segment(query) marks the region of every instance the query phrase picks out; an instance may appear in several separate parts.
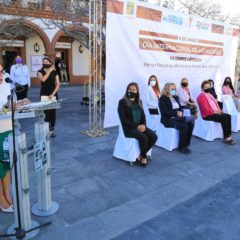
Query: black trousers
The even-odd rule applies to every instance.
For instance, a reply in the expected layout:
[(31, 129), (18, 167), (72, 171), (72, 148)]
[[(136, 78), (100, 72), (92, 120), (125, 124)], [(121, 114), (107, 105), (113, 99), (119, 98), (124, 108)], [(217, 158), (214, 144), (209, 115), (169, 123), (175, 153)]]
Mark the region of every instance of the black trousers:
[(125, 135), (126, 137), (133, 138), (137, 139), (139, 142), (139, 144), (141, 152), (141, 156), (144, 158), (146, 158), (147, 155), (146, 155), (149, 150), (154, 146), (156, 141), (157, 141), (157, 136), (153, 131), (148, 128), (145, 128), (147, 129), (143, 132), (141, 132), (136, 129), (129, 129)]
[(181, 149), (186, 147), (190, 145), (192, 134), (194, 126), (194, 122), (185, 122), (183, 118), (183, 120), (180, 120), (176, 118), (171, 118), (169, 122), (165, 126), (165, 127), (170, 128), (175, 128), (179, 130), (179, 143), (178, 147)]
[(21, 100), (22, 99), (27, 98), (28, 88), (28, 83), (27, 85), (23, 85), (23, 87), (16, 87), (16, 90), (17, 100)]
[(223, 103), (219, 101), (218, 100), (218, 104), (221, 110), (223, 109)]
[(204, 118), (204, 120), (217, 122), (222, 124), (221, 125), (223, 130), (224, 138), (227, 138), (231, 136), (231, 116), (228, 114), (222, 113), (224, 114), (216, 114), (210, 115)]
[(44, 111), (45, 117), (45, 122), (48, 122), (49, 124), (49, 130), (52, 131), (55, 129), (56, 115), (56, 109), (52, 109), (50, 110), (46, 110)]

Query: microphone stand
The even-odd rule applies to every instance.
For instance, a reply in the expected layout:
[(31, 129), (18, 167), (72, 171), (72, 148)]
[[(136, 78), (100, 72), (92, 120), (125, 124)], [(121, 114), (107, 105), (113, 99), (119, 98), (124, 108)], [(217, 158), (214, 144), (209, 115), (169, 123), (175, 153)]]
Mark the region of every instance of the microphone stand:
[(17, 165), (17, 155), (16, 148), (15, 135), (15, 131), (14, 118), (15, 114), (14, 97), (15, 87), (11, 89), (10, 99), (11, 101), (11, 110), (12, 108), (11, 115), (12, 126), (13, 144), (13, 161), (14, 173), (15, 181), (16, 201), (16, 205), (18, 226), (14, 229), (15, 231), (15, 233), (11, 234), (0, 235), (0, 238), (11, 237), (16, 237), (16, 239), (20, 239), (21, 240), (25, 238), (27, 233), (29, 233), (43, 227), (50, 225), (52, 222), (50, 221), (48, 222), (33, 228), (26, 231), (22, 228), (21, 215), (20, 209), (19, 194), (18, 174)]

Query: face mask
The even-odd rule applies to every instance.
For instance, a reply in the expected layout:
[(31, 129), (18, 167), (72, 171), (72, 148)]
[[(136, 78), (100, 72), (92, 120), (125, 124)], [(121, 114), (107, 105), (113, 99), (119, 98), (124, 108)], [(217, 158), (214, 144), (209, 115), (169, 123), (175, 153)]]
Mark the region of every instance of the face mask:
[(210, 92), (210, 88), (206, 88), (208, 89), (204, 89), (205, 94), (206, 93), (209, 93)]
[(17, 64), (19, 64), (23, 63), (23, 60), (21, 58), (17, 58), (16, 61)]
[(151, 80), (150, 83), (150, 84), (153, 88), (156, 84), (156, 81), (155, 80)]
[(187, 87), (188, 85), (188, 83), (185, 83), (185, 82), (181, 84), (183, 87)]
[(49, 68), (53, 65), (50, 64), (43, 64), (43, 68)]
[(172, 96), (176, 95), (176, 90), (169, 90), (169, 94)]
[(230, 85), (230, 82), (228, 81), (227, 80), (226, 85)]
[(132, 92), (128, 92), (128, 97), (131, 99), (135, 99), (135, 98), (137, 94), (138, 93)]
[(212, 82), (210, 85), (210, 88), (213, 88), (214, 86)]

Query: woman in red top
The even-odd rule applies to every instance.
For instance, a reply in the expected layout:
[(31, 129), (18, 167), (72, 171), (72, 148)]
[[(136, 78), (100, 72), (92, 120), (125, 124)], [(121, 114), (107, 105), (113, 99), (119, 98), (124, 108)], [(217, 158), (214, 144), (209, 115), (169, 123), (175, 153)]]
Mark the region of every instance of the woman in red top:
[(217, 100), (212, 96), (210, 92), (211, 90), (211, 85), (209, 81), (204, 81), (201, 86), (202, 89), (202, 93), (198, 96), (197, 100), (200, 110), (203, 119), (209, 121), (220, 122), (223, 130), (224, 138), (224, 143), (232, 145), (236, 142), (232, 139), (231, 134), (231, 116), (228, 114), (223, 113), (218, 104)]

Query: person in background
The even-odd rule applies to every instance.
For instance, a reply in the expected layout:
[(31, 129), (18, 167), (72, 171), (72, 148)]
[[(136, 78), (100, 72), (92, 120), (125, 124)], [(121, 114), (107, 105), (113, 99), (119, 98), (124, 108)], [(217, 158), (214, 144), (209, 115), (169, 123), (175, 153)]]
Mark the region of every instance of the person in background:
[(153, 115), (158, 115), (159, 113), (158, 109), (160, 96), (160, 90), (159, 86), (158, 81), (155, 75), (151, 75), (148, 81), (147, 96), (147, 106), (150, 114)]
[(142, 166), (147, 166), (147, 153), (154, 145), (157, 140), (157, 136), (153, 131), (146, 127), (146, 120), (144, 111), (142, 106), (142, 102), (140, 98), (138, 83), (132, 82), (127, 86), (126, 92), (123, 98), (119, 102), (118, 106), (118, 110), (119, 116), (124, 133), (125, 136), (129, 138), (136, 138), (139, 142), (141, 152), (139, 156), (136, 161)]
[(178, 96), (176, 94), (176, 85), (173, 83), (168, 83), (166, 84), (165, 84), (159, 104), (161, 115), (161, 122), (165, 127), (170, 128), (175, 128), (179, 130), (179, 143), (178, 148), (181, 153), (188, 154), (192, 152), (189, 148), (191, 140), (194, 124), (195, 117), (191, 115), (192, 116), (184, 117), (183, 114), (183, 110), (180, 104)]
[(210, 82), (210, 92), (215, 99), (216, 99), (221, 110), (223, 109), (223, 103), (219, 101), (218, 102), (218, 97), (216, 93), (214, 85), (214, 81), (211, 79), (207, 80)]
[(28, 66), (24, 64), (22, 59), (21, 56), (17, 55), (15, 59), (15, 64), (11, 66), (10, 72), (10, 76), (11, 80), (23, 86), (21, 87), (16, 87), (16, 90), (17, 100), (21, 100), (22, 99), (27, 98), (28, 90), (29, 89), (31, 85), (31, 81), (29, 71)]
[[(13, 212), (13, 206), (12, 199), (10, 193), (10, 166), (8, 146), (8, 136), (11, 132), (12, 128), (11, 124), (11, 120), (5, 119), (7, 120), (0, 120), (0, 207), (1, 211), (10, 213)], [(5, 82), (6, 77), (9, 77), (9, 74), (5, 73), (3, 75), (3, 66), (0, 62), (0, 112), (4, 110), (5, 105), (8, 101), (8, 97), (10, 94), (11, 85)]]
[(68, 82), (68, 78), (67, 74), (66, 65), (64, 61), (65, 60), (61, 60), (59, 64), (60, 74), (61, 78), (61, 82)]
[[(60, 85), (59, 77), (56, 71), (52, 61), (49, 57), (44, 57), (43, 60), (43, 65), (42, 69), (39, 70), (37, 74), (38, 77), (41, 82), (41, 88), (40, 92), (41, 100), (46, 99), (50, 101), (53, 100), (57, 100), (58, 98), (58, 92)], [(56, 109), (50, 109), (52, 110), (48, 110), (44, 111), (45, 115), (45, 121), (49, 123), (50, 136), (55, 138), (55, 131), (56, 113)]]
[(196, 104), (194, 100), (191, 92), (189, 87), (189, 83), (187, 78), (183, 78), (181, 81), (181, 84), (177, 91), (177, 95), (179, 99), (180, 104), (183, 108), (188, 109), (190, 110), (191, 114), (195, 116), (196, 119), (197, 117), (198, 112)]
[(212, 95), (210, 92), (211, 90), (211, 83), (208, 81), (203, 81), (201, 85), (202, 92), (200, 94), (197, 98), (197, 100), (200, 110), (203, 119), (207, 121), (212, 121), (221, 123), (221, 124), (223, 131), (224, 138), (223, 142), (227, 144), (234, 145), (235, 143), (231, 136), (231, 117), (229, 114), (223, 113), (219, 106), (217, 101)]
[(222, 90), (223, 94), (232, 96), (233, 99), (235, 104), (238, 111), (240, 111), (240, 97), (235, 91), (233, 86), (232, 81), (230, 77), (226, 77), (222, 86)]

